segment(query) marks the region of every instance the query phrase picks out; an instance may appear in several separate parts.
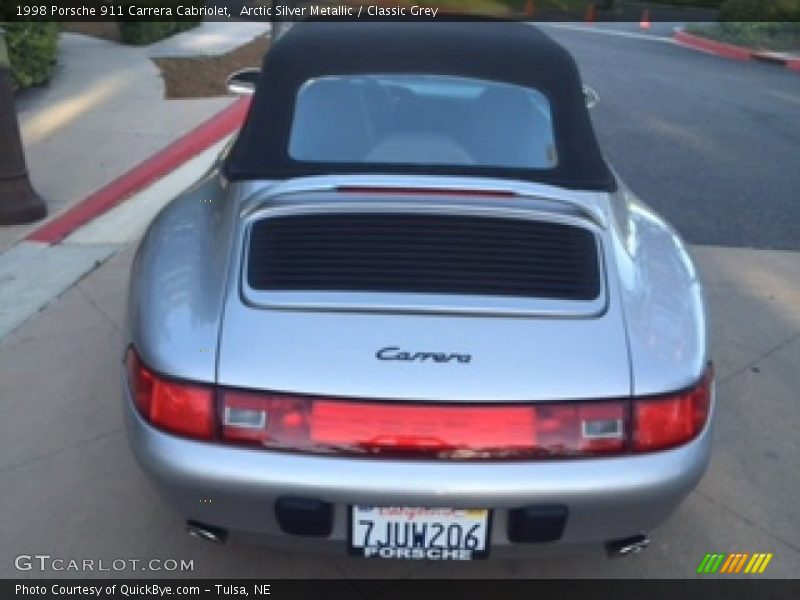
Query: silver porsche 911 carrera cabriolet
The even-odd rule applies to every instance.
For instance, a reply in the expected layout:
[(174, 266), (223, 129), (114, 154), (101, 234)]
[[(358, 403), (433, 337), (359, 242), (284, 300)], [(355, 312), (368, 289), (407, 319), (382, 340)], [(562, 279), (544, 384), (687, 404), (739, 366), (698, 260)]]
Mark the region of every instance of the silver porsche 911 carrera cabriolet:
[[(305, 548), (329, 548), (365, 557), (457, 560), (517, 554), (575, 544), (604, 544), (613, 555), (637, 551), (699, 481), (709, 461), (714, 394), (702, 287), (684, 244), (667, 224), (631, 194), (605, 162), (594, 136), (577, 67), (567, 51), (529, 24), (491, 21), (334, 23), (310, 20), (296, 25), (273, 45), (256, 77), (249, 115), (234, 142), (200, 181), (165, 207), (148, 229), (133, 263), (129, 295), (129, 334), (124, 363), (124, 404), (130, 444), (140, 465), (195, 535), (220, 542), (231, 532)], [(239, 73), (230, 84), (245, 89), (252, 73)]]

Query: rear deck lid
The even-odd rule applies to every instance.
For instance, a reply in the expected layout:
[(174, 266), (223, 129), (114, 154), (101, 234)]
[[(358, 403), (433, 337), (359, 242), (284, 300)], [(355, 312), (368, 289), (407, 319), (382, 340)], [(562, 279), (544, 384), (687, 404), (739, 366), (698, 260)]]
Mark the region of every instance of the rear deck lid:
[(238, 262), (233, 272), (221, 336), (218, 377), (221, 384), (237, 387), (340, 397), (454, 402), (535, 401), (619, 397), (630, 394), (630, 371), (623, 319), (612, 280), (606, 277), (606, 263), (613, 258), (604, 248), (601, 230), (582, 219), (533, 211), (507, 211), (468, 203), (442, 212), (441, 205), (388, 202), (377, 204), (312, 202), (275, 207), (251, 218), (243, 225)]

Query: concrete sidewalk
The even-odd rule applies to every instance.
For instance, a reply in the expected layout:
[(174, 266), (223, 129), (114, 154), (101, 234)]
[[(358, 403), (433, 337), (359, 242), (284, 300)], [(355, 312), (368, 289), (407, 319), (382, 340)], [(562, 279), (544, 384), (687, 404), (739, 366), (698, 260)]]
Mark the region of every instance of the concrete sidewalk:
[(227, 53), (251, 41), (256, 37), (269, 32), (271, 28), (271, 22), (245, 21), (205, 21), (198, 27), (170, 37), (148, 46), (148, 56), (154, 57), (216, 56)]
[[(32, 183), (48, 204), (49, 218), (38, 223), (0, 228), (0, 339), (118, 250), (119, 245), (139, 235), (150, 218), (175, 192), (195, 180), (209, 161), (202, 157), (193, 168), (181, 171), (183, 179), (167, 178), (166, 186), (156, 186), (135, 204), (136, 210), (106, 229), (102, 242), (89, 228), (79, 240), (67, 239), (53, 247), (54, 236), (39, 236), (36, 240), (24, 239), (33, 232), (42, 233), (44, 224), (65, 223), (62, 217), (75, 215), (69, 210), (79, 205), (81, 213), (91, 217), (96, 207), (119, 192), (104, 193), (100, 203), (82, 202), (114, 180), (114, 189), (120, 177), (191, 130), (194, 139), (209, 138), (209, 143), (218, 139), (218, 134), (196, 136), (196, 126), (227, 107), (237, 108), (230, 97), (166, 101), (161, 76), (149, 56), (173, 53), (190, 54), (203, 45), (218, 53), (228, 52), (267, 30), (270, 24), (204, 23), (199, 27), (147, 47), (132, 47), (77, 34), (63, 34), (60, 41), (58, 68), (49, 86), (29, 91), (18, 98), (17, 107)], [(178, 165), (180, 157), (200, 149), (206, 142), (190, 142), (169, 155)]]
[[(57, 68), (50, 85), (24, 92), (17, 100), (17, 109), (31, 180), (48, 205), (48, 219), (52, 219), (102, 186), (136, 165), (232, 102), (232, 97), (164, 100), (164, 86), (159, 71), (149, 58), (155, 56), (225, 53), (247, 42), (269, 29), (269, 23), (209, 23), (149, 46), (133, 47), (77, 34), (63, 33), (60, 37)], [(43, 223), (0, 228), (0, 253)]]

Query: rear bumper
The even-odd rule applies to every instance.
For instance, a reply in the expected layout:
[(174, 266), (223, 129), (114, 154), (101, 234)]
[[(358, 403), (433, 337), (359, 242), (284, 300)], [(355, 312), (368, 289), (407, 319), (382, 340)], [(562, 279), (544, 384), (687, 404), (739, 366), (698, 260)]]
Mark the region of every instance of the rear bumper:
[[(493, 509), (490, 535), (493, 555), (521, 554), (539, 547), (553, 548), (553, 544), (513, 544), (508, 537), (508, 510), (533, 505), (565, 505), (569, 511), (566, 525), (558, 544), (568, 545), (605, 542), (648, 531), (663, 522), (699, 481), (709, 461), (711, 441), (710, 425), (690, 444), (671, 450), (643, 455), (599, 459), (496, 463), (453, 463), (331, 457), (253, 450), (192, 441), (166, 434), (148, 425), (137, 413), (125, 391), (124, 411), (130, 445), (139, 463), (170, 505), (186, 518), (239, 533), (253, 534), (275, 544), (311, 549), (343, 549), (348, 535), (348, 506), (354, 504), (400, 506), (436, 506)], [(279, 497), (311, 498), (333, 504), (333, 528), (330, 536), (323, 538), (303, 538), (282, 533), (273, 508)]]

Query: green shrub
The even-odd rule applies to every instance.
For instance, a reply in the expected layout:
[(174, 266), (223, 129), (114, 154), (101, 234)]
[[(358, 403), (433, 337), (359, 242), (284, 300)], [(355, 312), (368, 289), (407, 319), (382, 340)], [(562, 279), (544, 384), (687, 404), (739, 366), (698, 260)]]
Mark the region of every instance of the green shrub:
[(721, 5), (719, 20), (727, 22), (777, 22), (781, 21), (788, 22), (800, 20), (800, 0), (727, 0)]
[(755, 48), (764, 48), (776, 50), (792, 50), (797, 48), (800, 40), (800, 0), (726, 0), (720, 9), (718, 36), (721, 40)]
[[(699, 8), (709, 8), (713, 9), (718, 8), (722, 5), (725, 0), (648, 0), (648, 2), (652, 2), (660, 4), (664, 4), (672, 6)], [(617, 4), (623, 4), (619, 0), (615, 0)]]
[(697, 33), (720, 41), (753, 48), (780, 51), (797, 51), (800, 47), (800, 0), (725, 0), (720, 9), (719, 23), (712, 26), (693, 26)]
[(18, 89), (44, 84), (50, 79), (56, 62), (57, 45), (59, 32), (58, 25), (54, 23), (42, 22), (17, 22), (13, 23), (0, 23), (0, 25), (6, 32), (5, 36), (9, 55), (12, 84)]
[(718, 26), (718, 33), (711, 36), (723, 41), (758, 49), (764, 49), (776, 51), (793, 52), (800, 50), (800, 23), (794, 22), (720, 22)]

